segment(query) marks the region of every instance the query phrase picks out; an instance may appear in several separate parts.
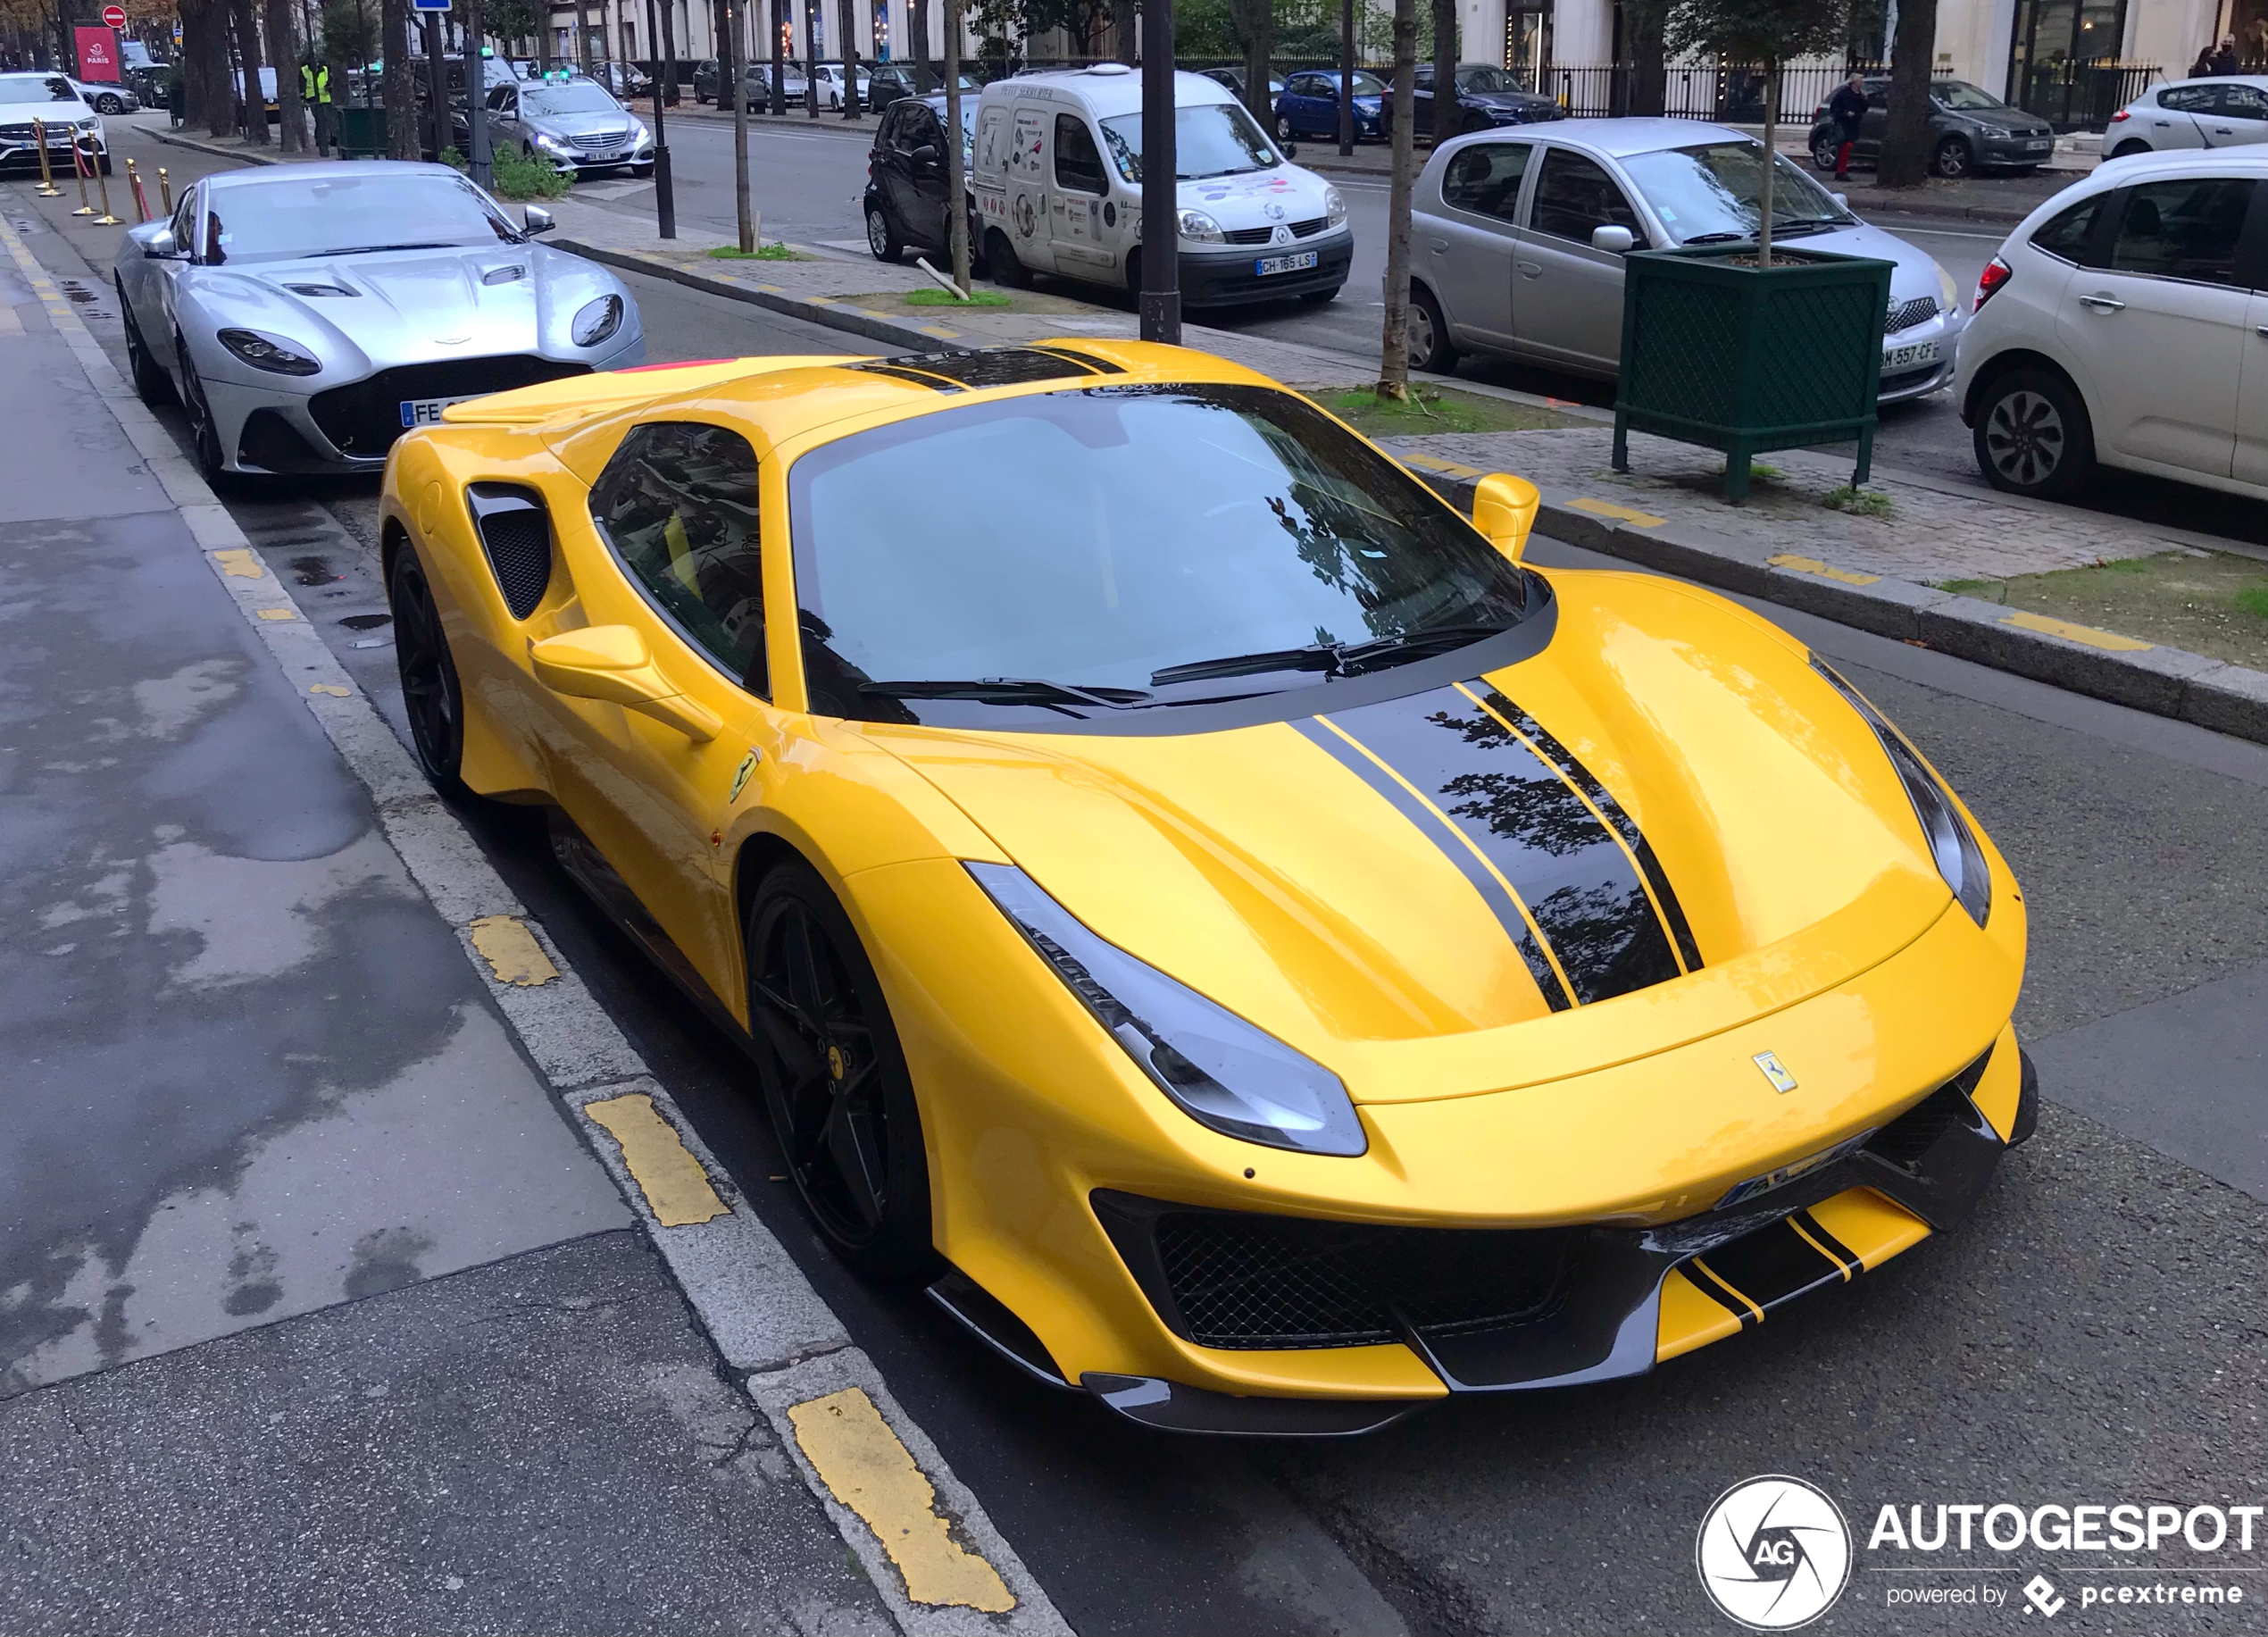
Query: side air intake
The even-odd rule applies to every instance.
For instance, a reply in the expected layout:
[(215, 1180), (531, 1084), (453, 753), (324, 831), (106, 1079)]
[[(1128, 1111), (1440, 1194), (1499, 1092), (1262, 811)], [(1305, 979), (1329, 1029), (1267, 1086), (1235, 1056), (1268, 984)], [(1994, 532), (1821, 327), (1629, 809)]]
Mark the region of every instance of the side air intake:
[(503, 598), (515, 620), (526, 620), (541, 602), (549, 584), (552, 563), (552, 540), (547, 508), (539, 492), (532, 489), (499, 482), (471, 485), (467, 492), (469, 505)]

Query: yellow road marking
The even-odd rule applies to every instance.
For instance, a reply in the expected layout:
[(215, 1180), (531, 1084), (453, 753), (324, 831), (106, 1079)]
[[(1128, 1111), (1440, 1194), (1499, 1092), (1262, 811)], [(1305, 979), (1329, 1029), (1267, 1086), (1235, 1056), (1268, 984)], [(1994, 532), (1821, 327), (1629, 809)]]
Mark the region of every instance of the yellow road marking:
[(1666, 522), (1665, 518), (1616, 503), (1579, 497), (1566, 503), (1572, 508), (1645, 527), (1661, 526)]
[(263, 621), (279, 622), (285, 622), (296, 619), (296, 611), (290, 608), (266, 608), (258, 611), (258, 617)]
[(263, 568), (255, 553), (249, 549), (238, 548), (213, 551), (211, 555), (227, 577), (257, 580), (264, 577)]
[(2055, 618), (2018, 610), (2004, 617), (2003, 623), (2051, 635), (2109, 651), (2131, 652), (2150, 649), (2153, 644)]
[(558, 977), (558, 970), (521, 921), (511, 916), (493, 915), (474, 919), (469, 928), (472, 943), (479, 953), (488, 961), (497, 981), (521, 987), (538, 987)]
[(924, 325), (919, 327), (923, 332), (943, 338), (958, 338), (958, 332), (936, 326)]
[(697, 1159), (685, 1148), (676, 1131), (655, 1108), (649, 1096), (636, 1094), (587, 1104), (583, 1111), (616, 1140), (626, 1165), (661, 1226), (696, 1225), (729, 1213)]
[(1818, 559), (1783, 554), (1767, 559), (1769, 565), (1810, 574), (1854, 586), (1864, 586), (1879, 583), (1882, 576), (1837, 568)]
[(346, 688), (326, 683), (311, 684), (308, 691), (312, 694), (342, 697), (351, 697), (351, 690)]
[(1404, 453), (1400, 458), (1406, 464), (1459, 479), (1476, 479), (1486, 474), (1477, 468), (1422, 454)]
[(953, 1540), (948, 1522), (935, 1510), (935, 1490), (862, 1388), (854, 1387), (793, 1407), (788, 1412), (801, 1448), (833, 1495), (866, 1522), (905, 1578), (908, 1597), (918, 1604), (965, 1606), (986, 1613), (1005, 1613), (1015, 1608), (1015, 1599), (991, 1564)]

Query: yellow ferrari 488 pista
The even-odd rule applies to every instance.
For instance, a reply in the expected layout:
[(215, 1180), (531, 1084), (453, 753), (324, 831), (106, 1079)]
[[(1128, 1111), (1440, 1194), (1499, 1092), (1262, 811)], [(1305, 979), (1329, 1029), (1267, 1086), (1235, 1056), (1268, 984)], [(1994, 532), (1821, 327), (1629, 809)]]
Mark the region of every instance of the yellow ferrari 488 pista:
[(383, 547), (414, 749), (441, 789), (546, 806), (560, 862), (744, 1046), (802, 1201), (837, 1252), (869, 1274), (911, 1279), (1018, 1367), (1155, 1427), (1226, 1432), (1359, 1432), (1447, 1396), (1624, 1377), (1742, 1330), (1959, 1222), (2033, 1117), (2032, 1078), (2008, 1023), (2023, 970), (2025, 913), (2008, 868), (1945, 782), (1863, 697), (1784, 632), (1708, 592), (1640, 573), (1537, 570), (1522, 560), (1533, 487), (1488, 478), (1469, 520), (1307, 398), (1199, 353), (1085, 339), (882, 359), (766, 357), (583, 377), (461, 404), (396, 445), (384, 485)]

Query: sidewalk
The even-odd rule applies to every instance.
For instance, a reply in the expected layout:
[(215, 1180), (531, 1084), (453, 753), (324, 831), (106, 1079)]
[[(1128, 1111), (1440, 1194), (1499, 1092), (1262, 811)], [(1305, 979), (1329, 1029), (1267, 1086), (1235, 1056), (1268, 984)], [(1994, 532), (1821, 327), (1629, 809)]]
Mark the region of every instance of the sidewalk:
[[(288, 540), (248, 540), (120, 375), (34, 247), (61, 252), (38, 202), (1, 188), (0, 560), (13, 621), (0, 677), (0, 1059), (12, 1066), (0, 1165), (0, 1607), (31, 1629), (747, 1630), (857, 1634), (1062, 1632), (1051, 1603), (560, 956), (441, 802), (312, 622), (331, 617)], [(819, 1399), (871, 1403), (864, 1456), (904, 1462), (954, 1553), (981, 1558), (1009, 1596), (1005, 1617), (913, 1595), (922, 1543), (878, 1537), (861, 1518), (850, 1466), (820, 1471), (788, 1413)], [(647, 1179), (700, 1174), (710, 1207), (658, 1216)]]

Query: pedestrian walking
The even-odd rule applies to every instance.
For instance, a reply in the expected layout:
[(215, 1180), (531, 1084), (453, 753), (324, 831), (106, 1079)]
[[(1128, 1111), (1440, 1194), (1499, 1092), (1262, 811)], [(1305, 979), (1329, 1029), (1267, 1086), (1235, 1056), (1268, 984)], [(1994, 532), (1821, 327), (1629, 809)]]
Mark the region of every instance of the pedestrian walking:
[(1849, 163), (1869, 105), (1862, 75), (1854, 71), (1830, 99), (1828, 112), (1839, 129), (1835, 180), (1847, 181)]

